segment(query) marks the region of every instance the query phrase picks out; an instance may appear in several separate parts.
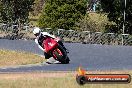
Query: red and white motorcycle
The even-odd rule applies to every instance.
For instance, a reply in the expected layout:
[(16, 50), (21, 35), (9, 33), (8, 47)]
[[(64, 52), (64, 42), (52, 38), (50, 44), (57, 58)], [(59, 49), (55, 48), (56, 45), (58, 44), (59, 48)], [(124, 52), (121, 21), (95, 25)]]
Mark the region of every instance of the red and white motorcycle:
[(44, 39), (43, 43), (44, 49), (45, 47), (45, 52), (49, 54), (56, 60), (62, 63), (63, 64), (68, 64), (70, 60), (65, 49), (63, 49), (63, 47), (55, 40), (57, 39), (53, 39), (49, 37), (46, 37), (46, 39)]

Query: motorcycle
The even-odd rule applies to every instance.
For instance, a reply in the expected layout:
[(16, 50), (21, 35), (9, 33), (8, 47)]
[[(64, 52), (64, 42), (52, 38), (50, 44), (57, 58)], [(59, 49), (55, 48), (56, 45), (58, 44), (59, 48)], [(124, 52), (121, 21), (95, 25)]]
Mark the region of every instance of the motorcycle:
[(48, 37), (43, 41), (43, 45), (45, 49), (45, 52), (49, 54), (56, 60), (62, 63), (63, 64), (68, 64), (70, 60), (67, 54), (66, 50), (63, 49), (63, 48), (56, 40), (49, 37)]

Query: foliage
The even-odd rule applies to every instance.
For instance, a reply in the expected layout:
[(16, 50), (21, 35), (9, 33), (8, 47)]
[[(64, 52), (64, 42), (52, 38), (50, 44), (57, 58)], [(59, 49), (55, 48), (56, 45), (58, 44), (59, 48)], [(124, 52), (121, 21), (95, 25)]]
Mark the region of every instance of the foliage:
[(99, 32), (105, 32), (104, 29), (105, 31), (105, 27), (107, 24), (111, 24), (110, 23), (107, 18), (107, 15), (106, 14), (94, 13), (90, 13), (86, 15), (84, 15), (86, 16), (77, 23), (79, 29), (83, 31)]
[(55, 28), (59, 28), (68, 30), (70, 29), (74, 29), (75, 25), (76, 22), (80, 20), (79, 19), (83, 18), (81, 17), (84, 16), (86, 14), (86, 10), (87, 0), (47, 0), (44, 6), (42, 14), (40, 17), (38, 22), (39, 26), (44, 28), (48, 27)]
[(45, 2), (45, 0), (35, 0), (34, 3), (33, 7), (33, 11), (30, 13), (34, 16), (37, 16), (40, 12), (41, 14), (41, 11)]
[(29, 11), (33, 10), (32, 9), (32, 7), (34, 0), (1, 0), (0, 3), (1, 3), (0, 6), (0, 17), (2, 18), (2, 22), (7, 23), (15, 23), (20, 24), (21, 23), (22, 24), (28, 21)]
[[(127, 33), (132, 34), (132, 29), (131, 31), (132, 25), (132, 0), (126, 0), (127, 3), (126, 4), (126, 9), (124, 3), (126, 2), (124, 2), (125, 0), (101, 0), (101, 3), (103, 11), (108, 13), (109, 22), (110, 21), (111, 21), (115, 24), (111, 25), (107, 25), (107, 31), (109, 32), (122, 33), (123, 31), (122, 32), (123, 26), (123, 22), (125, 25), (125, 33)], [(126, 18), (124, 22), (124, 17), (123, 15), (124, 13), (124, 9), (126, 13), (125, 19)]]

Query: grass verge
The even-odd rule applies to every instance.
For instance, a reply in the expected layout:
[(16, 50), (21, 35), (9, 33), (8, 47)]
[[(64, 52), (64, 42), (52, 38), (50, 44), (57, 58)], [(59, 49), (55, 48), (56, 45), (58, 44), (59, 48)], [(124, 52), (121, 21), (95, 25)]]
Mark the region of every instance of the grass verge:
[(28, 64), (32, 64), (39, 63), (44, 61), (44, 58), (39, 56), (40, 55), (36, 55), (32, 53), (26, 52), (15, 51), (5, 50), (0, 50), (0, 67), (9, 66), (24, 65)]
[[(19, 73), (5, 74), (0, 74), (0, 88), (130, 88), (132, 87), (132, 83), (128, 84), (86, 84), (82, 86), (78, 85), (75, 78), (76, 72), (62, 73), (64, 72), (56, 73), (44, 73), (37, 72), (33, 73), (21, 73), (17, 74)], [(119, 73), (121, 72), (117, 72), (115, 73)], [(105, 72), (100, 72), (103, 73)], [(107, 74), (109, 73), (108, 71)], [(131, 71), (130, 73), (132, 73)]]

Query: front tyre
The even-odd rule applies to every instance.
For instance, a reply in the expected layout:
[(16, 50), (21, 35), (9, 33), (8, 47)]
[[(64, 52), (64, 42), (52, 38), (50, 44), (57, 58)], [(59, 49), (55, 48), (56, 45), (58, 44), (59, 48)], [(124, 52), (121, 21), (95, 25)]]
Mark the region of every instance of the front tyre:
[(69, 64), (69, 60), (70, 62), (68, 55), (67, 57), (67, 53), (63, 48), (63, 47), (59, 45), (58, 47), (59, 48), (55, 50), (54, 55), (56, 56), (56, 60), (57, 60), (63, 64)]
[(66, 59), (60, 63), (64, 64), (69, 64), (70, 60), (68, 56), (67, 59)]

